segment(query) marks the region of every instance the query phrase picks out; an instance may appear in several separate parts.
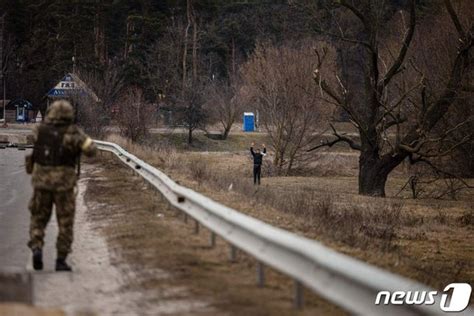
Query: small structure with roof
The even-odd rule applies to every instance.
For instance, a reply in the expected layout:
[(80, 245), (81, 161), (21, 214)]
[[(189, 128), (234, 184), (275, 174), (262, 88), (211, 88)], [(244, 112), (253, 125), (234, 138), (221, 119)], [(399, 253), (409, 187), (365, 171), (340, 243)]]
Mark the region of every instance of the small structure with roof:
[[(23, 123), (34, 121), (36, 115), (37, 109), (34, 108), (32, 103), (25, 99), (16, 99), (8, 102), (8, 99), (6, 103), (5, 114), (5, 121), (8, 123), (18, 122)], [(0, 101), (2, 104), (1, 111), (3, 117), (3, 102)]]
[(79, 77), (76, 73), (68, 73), (48, 92), (46, 96), (47, 100), (47, 107), (49, 107), (49, 104), (59, 99), (67, 99), (73, 103), (77, 105), (80, 100), (88, 100), (93, 102), (98, 103), (100, 100), (93, 90), (88, 87)]

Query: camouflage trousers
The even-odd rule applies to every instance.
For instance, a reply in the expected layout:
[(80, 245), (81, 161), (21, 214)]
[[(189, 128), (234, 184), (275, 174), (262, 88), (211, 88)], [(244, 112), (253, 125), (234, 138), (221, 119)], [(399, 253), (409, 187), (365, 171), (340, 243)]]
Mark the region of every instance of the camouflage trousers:
[(71, 247), (73, 239), (73, 228), (75, 212), (75, 194), (73, 189), (65, 191), (55, 191), (35, 189), (34, 193), (29, 205), (31, 215), (30, 230), (30, 240), (27, 245), (32, 249), (42, 248), (44, 244), (45, 229), (51, 217), (53, 205), (54, 204), (56, 208), (56, 215), (59, 231), (56, 244), (57, 252), (58, 257), (66, 257), (71, 251)]

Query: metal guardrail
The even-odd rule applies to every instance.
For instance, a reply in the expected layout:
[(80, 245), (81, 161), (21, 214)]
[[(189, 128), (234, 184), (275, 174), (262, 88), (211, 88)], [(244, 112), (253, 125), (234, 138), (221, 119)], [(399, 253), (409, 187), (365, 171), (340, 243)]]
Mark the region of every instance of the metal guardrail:
[[(335, 304), (352, 313), (362, 315), (445, 315), (440, 308), (440, 295), (436, 295), (434, 305), (410, 305), (375, 305), (376, 296), (381, 290), (393, 293), (397, 291), (434, 291), (421, 283), (399, 276), (337, 252), (317, 242), (277, 228), (218, 203), (194, 191), (179, 185), (173, 181), (165, 174), (113, 143), (100, 141), (94, 141), (100, 150), (113, 153), (154, 187), (175, 207), (195, 220), (195, 231), (199, 232), (199, 225), (203, 225), (211, 231), (211, 245), (215, 245), (215, 236), (218, 235), (230, 244), (230, 259), (235, 260), (236, 248), (240, 249), (258, 260), (257, 269), (257, 282), (263, 286), (264, 276), (263, 264), (267, 265), (279, 271), (295, 280), (295, 305), (299, 307), (302, 303), (302, 289), (303, 285)], [(466, 310), (461, 314), (471, 314), (473, 310)]]

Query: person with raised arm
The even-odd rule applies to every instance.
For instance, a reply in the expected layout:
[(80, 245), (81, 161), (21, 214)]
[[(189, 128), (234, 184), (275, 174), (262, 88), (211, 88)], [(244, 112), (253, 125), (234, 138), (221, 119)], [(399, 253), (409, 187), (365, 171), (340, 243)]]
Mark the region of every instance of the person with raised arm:
[(254, 180), (254, 185), (258, 184), (259, 186), (261, 182), (261, 168), (263, 160), (263, 158), (266, 154), (266, 148), (265, 144), (262, 144), (263, 150), (261, 153), (260, 147), (254, 150), (255, 143), (253, 142), (250, 148), (250, 151), (252, 155), (254, 162), (253, 172)]

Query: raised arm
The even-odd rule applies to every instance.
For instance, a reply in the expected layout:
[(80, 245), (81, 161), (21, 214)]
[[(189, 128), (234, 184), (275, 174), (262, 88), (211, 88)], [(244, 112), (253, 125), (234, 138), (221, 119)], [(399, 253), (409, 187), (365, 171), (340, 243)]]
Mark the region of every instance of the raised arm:
[(267, 155), (265, 154), (267, 153), (265, 144), (262, 144), (263, 150), (263, 155)]
[(255, 156), (255, 152), (254, 152), (253, 148), (255, 144), (256, 143), (252, 143), (250, 149), (250, 151), (253, 157)]
[(89, 157), (95, 156), (97, 152), (98, 151), (96, 146), (92, 139), (86, 134), (85, 134), (81, 128), (75, 127), (75, 132), (73, 135), (73, 139), (72, 141), (79, 150), (84, 154)]

